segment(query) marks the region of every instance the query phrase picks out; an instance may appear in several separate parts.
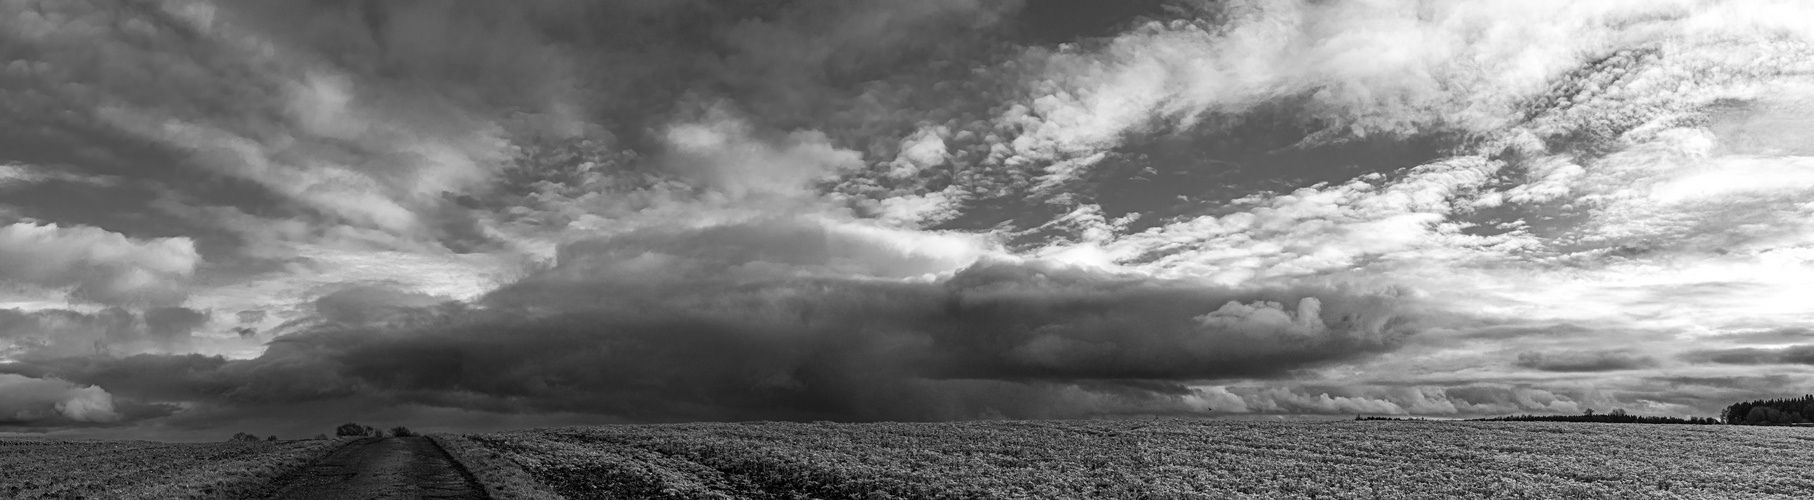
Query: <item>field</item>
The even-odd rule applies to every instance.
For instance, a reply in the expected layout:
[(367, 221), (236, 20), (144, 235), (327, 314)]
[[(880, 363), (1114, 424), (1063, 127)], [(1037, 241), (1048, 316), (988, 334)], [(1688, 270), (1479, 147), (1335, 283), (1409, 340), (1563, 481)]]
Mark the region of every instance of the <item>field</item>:
[(571, 427), (438, 437), (492, 490), (493, 498), (662, 499), (942, 498), (947, 499), (1158, 498), (1807, 498), (1814, 482), (1814, 428), (1634, 425), (1502, 422), (1249, 422), (1180, 420), (1120, 421), (835, 424), (773, 423)]
[(0, 498), (16, 499), (214, 499), (244, 498), (259, 495), (269, 480), (324, 454), (340, 443), (333, 441), (163, 443), (140, 441), (62, 441), (22, 439), (0, 441)]

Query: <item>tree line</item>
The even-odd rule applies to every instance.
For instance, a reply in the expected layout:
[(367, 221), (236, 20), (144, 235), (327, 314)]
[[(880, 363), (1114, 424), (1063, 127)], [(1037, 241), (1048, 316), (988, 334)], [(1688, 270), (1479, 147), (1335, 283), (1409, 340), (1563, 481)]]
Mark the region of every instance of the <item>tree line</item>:
[(1720, 419), (1730, 425), (1781, 425), (1814, 422), (1814, 395), (1805, 395), (1797, 398), (1773, 399), (1741, 402), (1733, 404), (1722, 410)]
[(1620, 408), (1604, 414), (1597, 414), (1590, 408), (1581, 415), (1516, 415), (1490, 418), (1470, 419), (1474, 421), (1556, 422), (1626, 423), (1631, 424), (1673, 424), (1696, 425), (1716, 425), (1722, 422), (1718, 419), (1707, 417), (1691, 417), (1685, 418), (1665, 416), (1652, 416), (1632, 415)]
[[(354, 438), (363, 437), (410, 437), (418, 435), (405, 426), (396, 426), (388, 431), (370, 426), (353, 423), (347, 423), (335, 428), (335, 437), (350, 437)], [(279, 440), (274, 434), (263, 439), (255, 435), (244, 432), (238, 432), (228, 441), (258, 441), (275, 442)], [(318, 440), (328, 440), (327, 434), (318, 434), (311, 439)]]

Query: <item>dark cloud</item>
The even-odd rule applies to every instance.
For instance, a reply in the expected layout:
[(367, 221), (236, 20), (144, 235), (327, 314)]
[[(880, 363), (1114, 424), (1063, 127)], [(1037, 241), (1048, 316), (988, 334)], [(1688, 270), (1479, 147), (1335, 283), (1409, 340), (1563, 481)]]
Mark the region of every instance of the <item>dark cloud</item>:
[(1548, 352), (1525, 352), (1518, 355), (1516, 365), (1521, 367), (1550, 372), (1597, 372), (1646, 368), (1657, 366), (1658, 362), (1654, 358), (1622, 351), (1552, 351)]
[(1781, 348), (1742, 348), (1703, 350), (1684, 354), (1682, 358), (1690, 362), (1745, 365), (1789, 364), (1814, 365), (1814, 344), (1802, 344)]
[(1814, 341), (1814, 329), (1802, 327), (1791, 327), (1787, 328), (1771, 328), (1751, 330), (1744, 330), (1721, 334), (1716, 338), (1737, 343), (1758, 344), (1776, 344)]
[(268, 311), (260, 309), (255, 309), (251, 310), (243, 310), (236, 313), (235, 317), (240, 324), (255, 324), (264, 321), (268, 315)]
[(0, 349), (10, 343), (16, 355), (31, 358), (47, 358), (92, 353), (130, 354), (152, 350), (165, 351), (188, 346), (196, 329), (207, 323), (209, 317), (205, 312), (179, 307), (150, 308), (142, 311), (113, 307), (93, 312), (54, 309), (31, 311), (0, 309)]
[(398, 315), (406, 315), (420, 308), (436, 304), (445, 300), (427, 294), (401, 291), (381, 285), (356, 285), (326, 294), (316, 299), (313, 304), (316, 318), (330, 322), (349, 324), (366, 324), (382, 322)]
[(0, 374), (0, 429), (19, 426), (76, 425), (87, 423), (110, 423), (119, 421), (122, 416), (116, 412), (111, 396), (99, 387), (77, 385), (63, 380), (34, 378), (12, 374)]
[[(731, 237), (752, 230), (735, 226), (639, 233), (619, 240), (590, 240), (565, 247), (561, 264), (490, 294), (475, 304), (398, 304), (422, 298), (364, 287), (340, 292), (316, 303), (325, 321), (274, 339), (261, 357), (237, 362), (205, 357), (146, 356), (8, 365), (0, 370), (98, 385), (139, 401), (201, 401), (225, 411), (306, 402), (378, 397), (427, 406), (501, 412), (574, 412), (644, 420), (741, 419), (930, 420), (986, 416), (1051, 417), (1190, 410), (1185, 382), (1234, 377), (1271, 377), (1391, 350), (1414, 329), (1412, 299), (1362, 290), (1311, 287), (1237, 291), (1039, 263), (985, 261), (933, 280), (899, 281), (814, 273), (812, 269), (838, 266), (847, 256), (901, 253), (899, 248), (799, 222), (757, 222), (755, 228), (795, 227), (772, 237)], [(408, 314), (370, 315), (371, 308), (405, 310)]]

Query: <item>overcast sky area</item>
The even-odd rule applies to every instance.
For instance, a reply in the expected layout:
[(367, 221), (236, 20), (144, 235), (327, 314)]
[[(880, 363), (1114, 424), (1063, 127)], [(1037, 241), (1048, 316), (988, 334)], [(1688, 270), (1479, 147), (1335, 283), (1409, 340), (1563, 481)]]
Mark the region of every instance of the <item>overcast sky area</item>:
[(1167, 415), (1230, 418), (1350, 417), (1359, 414), (1449, 418), (1622, 409), (1637, 415), (1711, 416), (1738, 400), (1814, 393), (1814, 23), (1814, 4), (1796, 1), (728, 0), (529, 0), (502, 2), (299, 0), (0, 0), (0, 435), (219, 440), (237, 431), (305, 438), (347, 421), (445, 431), (599, 423), (745, 420), (914, 421)]

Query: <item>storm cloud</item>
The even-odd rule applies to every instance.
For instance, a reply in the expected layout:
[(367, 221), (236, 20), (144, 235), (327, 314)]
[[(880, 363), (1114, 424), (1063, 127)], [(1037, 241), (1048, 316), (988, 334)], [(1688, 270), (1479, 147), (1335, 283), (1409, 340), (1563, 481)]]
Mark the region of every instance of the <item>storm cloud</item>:
[[(1198, 402), (1186, 381), (1232, 378), (1269, 378), (1391, 350), (1414, 332), (1416, 302), (1393, 291), (1314, 287), (1238, 290), (1115, 274), (1041, 262), (982, 261), (939, 274), (926, 271), (935, 260), (876, 238), (797, 220), (778, 219), (681, 231), (647, 232), (569, 245), (558, 264), (468, 304), (399, 306), (368, 290), (345, 291), (320, 300), (322, 323), (273, 340), (262, 356), (247, 360), (143, 356), (78, 364), (22, 363), (0, 368), (108, 386), (121, 394), (151, 400), (199, 399), (236, 407), (370, 396), (429, 406), (509, 412), (590, 412), (648, 420), (729, 419), (925, 420), (984, 417), (1068, 417), (1121, 412), (1187, 412)], [(925, 279), (898, 281), (881, 276), (918, 274)]]
[(1390, 414), (1456, 417), (1623, 408), (1636, 413), (1708, 416), (1731, 400), (1814, 392), (1804, 353), (1814, 284), (1814, 150), (1807, 144), (1814, 48), (1808, 7), (1791, 2), (895, 0), (341, 1), (0, 1), (0, 374), (0, 427), (31, 432), (195, 437), (232, 424), (256, 432), (307, 432), (355, 415), (381, 415), (418, 428), (696, 420), (918, 420), (1168, 414), (1207, 416)]

